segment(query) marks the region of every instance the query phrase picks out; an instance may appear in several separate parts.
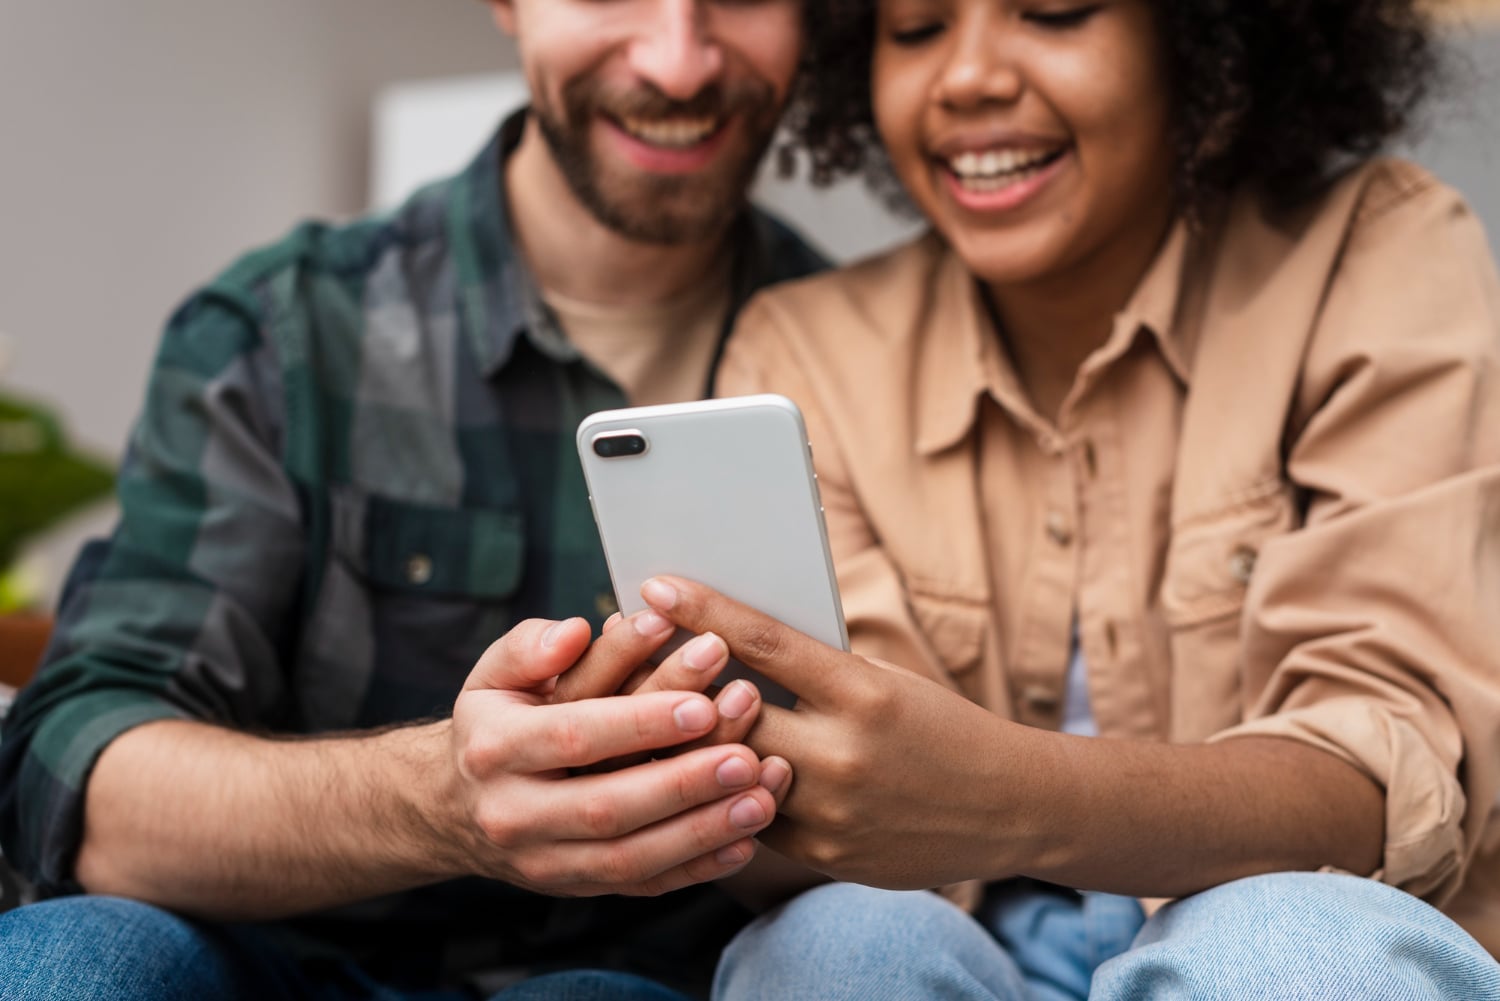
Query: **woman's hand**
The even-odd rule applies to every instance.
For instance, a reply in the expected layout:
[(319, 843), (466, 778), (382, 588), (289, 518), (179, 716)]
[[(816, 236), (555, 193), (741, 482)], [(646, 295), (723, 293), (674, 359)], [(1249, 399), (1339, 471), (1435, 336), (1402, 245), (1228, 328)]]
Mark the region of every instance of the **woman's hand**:
[(722, 636), (738, 659), (800, 696), (793, 711), (765, 705), (747, 743), (764, 758), (779, 757), (790, 761), (796, 777), (775, 824), (760, 839), (775, 850), (832, 877), (890, 888), (925, 888), (976, 877), (991, 878), (1009, 874), (1008, 858), (1026, 858), (1026, 819), (1007, 811), (1007, 731), (1019, 729), (940, 685), (891, 665), (836, 650), (703, 586), (676, 578), (655, 578), (641, 592), (654, 609), (683, 629)]

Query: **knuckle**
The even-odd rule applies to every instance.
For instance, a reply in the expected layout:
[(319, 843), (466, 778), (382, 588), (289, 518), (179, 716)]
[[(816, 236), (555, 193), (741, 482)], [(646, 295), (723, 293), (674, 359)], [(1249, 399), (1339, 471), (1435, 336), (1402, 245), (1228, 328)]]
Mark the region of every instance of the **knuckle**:
[(696, 804), (698, 800), (698, 784), (692, 772), (679, 758), (672, 763), (677, 766), (673, 768), (667, 777), (667, 793), (675, 804), (683, 807)]
[(602, 848), (595, 866), (595, 878), (608, 886), (618, 887), (642, 882), (650, 873), (643, 872), (643, 867), (632, 851), (624, 845), (614, 844)]
[(824, 837), (811, 837), (804, 843), (803, 850), (809, 864), (814, 868), (825, 873), (839, 869), (844, 862), (845, 852), (840, 842), (836, 839)]
[(623, 822), (620, 809), (614, 799), (604, 794), (593, 794), (580, 805), (580, 821), (584, 830), (594, 838), (606, 838), (620, 834)]
[(593, 763), (592, 750), (592, 742), (589, 734), (581, 721), (575, 716), (563, 714), (554, 724), (550, 732), (550, 741), (554, 757), (558, 764), (565, 767), (578, 767)]
[(841, 788), (848, 788), (860, 785), (865, 780), (866, 764), (864, 758), (853, 741), (846, 741), (825, 750), (820, 770), (828, 781)]
[(521, 841), (519, 828), (510, 812), (499, 808), (496, 803), (481, 804), (475, 811), (474, 823), (485, 840), (496, 848), (506, 851), (514, 850)]
[(858, 716), (865, 719), (887, 720), (896, 705), (896, 698), (891, 686), (883, 683), (885, 679), (866, 674), (850, 682), (845, 690), (846, 704), (850, 710)]
[(776, 623), (758, 619), (746, 627), (740, 637), (737, 646), (741, 659), (760, 661), (775, 660), (781, 653), (785, 645), (783, 627)]
[(491, 732), (472, 732), (460, 748), (458, 763), (461, 771), (465, 776), (482, 778), (490, 775), (499, 770), (499, 766), (506, 758), (506, 740), (502, 734)]
[(839, 800), (824, 799), (813, 807), (812, 813), (816, 827), (832, 836), (846, 835), (853, 830), (856, 820), (855, 812), (845, 803)]
[(513, 867), (519, 879), (524, 885), (560, 890), (562, 881), (559, 877), (558, 867), (556, 863), (543, 854), (530, 854), (515, 860)]

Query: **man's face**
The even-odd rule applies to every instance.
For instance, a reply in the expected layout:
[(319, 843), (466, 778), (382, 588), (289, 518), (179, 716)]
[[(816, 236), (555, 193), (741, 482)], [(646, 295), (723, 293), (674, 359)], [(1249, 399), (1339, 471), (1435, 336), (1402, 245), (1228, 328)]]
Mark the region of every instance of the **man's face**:
[(743, 206), (747, 189), (774, 134), (796, 76), (802, 46), (802, 0), (491, 0), (500, 26), (516, 38), (536, 120), (557, 165), (580, 201), (607, 226), (632, 239), (669, 245), (714, 237)]

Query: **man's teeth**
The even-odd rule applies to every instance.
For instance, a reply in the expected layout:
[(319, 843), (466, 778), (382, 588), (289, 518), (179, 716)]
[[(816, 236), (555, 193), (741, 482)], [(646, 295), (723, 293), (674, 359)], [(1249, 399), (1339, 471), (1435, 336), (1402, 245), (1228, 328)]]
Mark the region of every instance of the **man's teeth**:
[(983, 152), (965, 152), (948, 160), (949, 168), (965, 186), (979, 190), (991, 190), (1030, 175), (1054, 158), (1055, 151), (1019, 150), (992, 150)]
[(688, 148), (702, 142), (716, 130), (719, 123), (715, 117), (651, 119), (628, 116), (622, 119), (622, 125), (631, 135), (652, 145), (675, 148)]

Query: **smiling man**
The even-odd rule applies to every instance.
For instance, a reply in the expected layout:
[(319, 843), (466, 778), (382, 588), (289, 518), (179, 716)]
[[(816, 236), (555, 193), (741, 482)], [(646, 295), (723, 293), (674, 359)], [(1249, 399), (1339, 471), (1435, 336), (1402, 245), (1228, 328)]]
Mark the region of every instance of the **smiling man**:
[[(86, 548), (70, 581), (47, 664), (8, 717), (0, 750), (0, 834), (6, 851), (54, 899), (0, 916), (0, 997), (470, 997), (508, 984), (503, 997), (660, 998), (701, 991), (723, 945), (748, 915), (709, 882), (745, 867), (789, 782), (785, 761), (759, 758), (740, 741), (759, 710), (753, 688), (731, 684), (712, 701), (702, 694), (724, 659), (675, 655), (657, 691), (562, 700), (551, 680), (579, 660), (641, 658), (672, 632), (664, 618), (645, 612), (590, 645), (593, 629), (614, 609), (571, 437), (580, 417), (598, 408), (704, 396), (733, 313), (756, 288), (819, 268), (819, 259), (784, 227), (748, 206), (745, 191), (799, 80), (804, 7), (796, 0), (489, 0), (499, 27), (516, 39), (533, 99), (460, 176), (419, 193), (396, 213), (339, 227), (309, 226), (244, 259), (190, 299), (170, 321), (120, 484), (123, 520), (112, 538)], [(649, 752), (686, 743), (695, 749), (653, 761)]]

